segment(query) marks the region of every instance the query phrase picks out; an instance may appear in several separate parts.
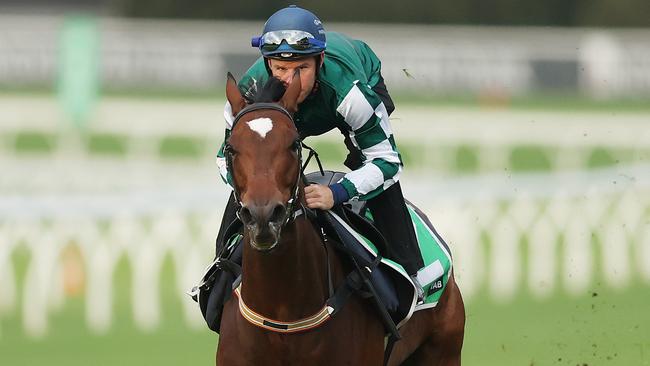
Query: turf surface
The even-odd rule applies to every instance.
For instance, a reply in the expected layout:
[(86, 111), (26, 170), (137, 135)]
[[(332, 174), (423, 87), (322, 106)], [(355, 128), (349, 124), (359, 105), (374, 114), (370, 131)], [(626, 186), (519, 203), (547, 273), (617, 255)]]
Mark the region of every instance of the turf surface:
[[(637, 282), (624, 289), (612, 290), (596, 284), (587, 292), (575, 298), (559, 294), (544, 300), (535, 300), (522, 291), (516, 299), (505, 304), (497, 303), (480, 293), (467, 302), (467, 322), (463, 364), (480, 366), (503, 365), (626, 365), (639, 366), (650, 365), (650, 313), (647, 308), (650, 297), (650, 286)], [(182, 321), (179, 297), (174, 293), (173, 286), (164, 287), (161, 292), (163, 300), (163, 321), (158, 329), (149, 333), (136, 329), (132, 321), (129, 295), (131, 271), (124, 260), (117, 268), (115, 274), (115, 321), (110, 331), (101, 337), (93, 334), (84, 326), (83, 302), (80, 296), (68, 298), (62, 310), (51, 315), (50, 332), (43, 339), (35, 340), (24, 335), (18, 310), (0, 318), (0, 365), (130, 365), (177, 365), (188, 364), (205, 365), (213, 363), (217, 335), (206, 329), (192, 330)], [(17, 276), (20, 284), (25, 273), (20, 270), (30, 260), (20, 253), (13, 256), (18, 269)], [(169, 259), (164, 265), (162, 283), (173, 283), (173, 269)], [(21, 294), (25, 289), (18, 288)]]

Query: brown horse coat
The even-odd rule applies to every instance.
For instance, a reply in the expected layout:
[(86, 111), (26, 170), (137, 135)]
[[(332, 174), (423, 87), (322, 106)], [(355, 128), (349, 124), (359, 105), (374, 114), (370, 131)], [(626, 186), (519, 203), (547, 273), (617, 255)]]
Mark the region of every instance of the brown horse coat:
[[(278, 229), (281, 223), (278, 218), (284, 215), (300, 172), (298, 159), (291, 147), (298, 135), (290, 118), (278, 111), (270, 109), (246, 113), (233, 128), (229, 142), (233, 151), (231, 171), (235, 190), (241, 199), (245, 224), (241, 298), (249, 308), (268, 319), (289, 322), (305, 318), (321, 309), (328, 296), (327, 262), (328, 255), (335, 285), (343, 283), (344, 269), (334, 249), (326, 247), (316, 229), (303, 214)], [(240, 314), (238, 298), (234, 295), (224, 307), (216, 361), (219, 366), (351, 365), (382, 366), (384, 361), (384, 328), (370, 304), (354, 295), (340, 312), (319, 327), (302, 332), (287, 334), (263, 329), (250, 323)], [(464, 331), (465, 314), (461, 295), (452, 275), (437, 307), (416, 312), (408, 323), (401, 328), (402, 340), (397, 343), (390, 360), (389, 365), (459, 365)], [(300, 77), (295, 77), (279, 104), (293, 114), (297, 108), (296, 103), (300, 89)], [(229, 78), (227, 85), (227, 96), (235, 114), (245, 107), (245, 103), (233, 79)], [(272, 127), (263, 134), (248, 122), (269, 118)], [(301, 185), (297, 199), (304, 203)]]

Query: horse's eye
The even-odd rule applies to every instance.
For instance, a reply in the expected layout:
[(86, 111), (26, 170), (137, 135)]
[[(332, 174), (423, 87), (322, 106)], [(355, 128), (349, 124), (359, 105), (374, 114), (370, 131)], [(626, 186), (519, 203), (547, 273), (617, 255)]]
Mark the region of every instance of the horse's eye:
[(292, 143), (291, 148), (293, 150), (297, 150), (302, 148), (302, 144), (300, 140), (298, 139)]
[(237, 153), (235, 149), (230, 144), (226, 144), (224, 147), (224, 153), (226, 154), (235, 155)]

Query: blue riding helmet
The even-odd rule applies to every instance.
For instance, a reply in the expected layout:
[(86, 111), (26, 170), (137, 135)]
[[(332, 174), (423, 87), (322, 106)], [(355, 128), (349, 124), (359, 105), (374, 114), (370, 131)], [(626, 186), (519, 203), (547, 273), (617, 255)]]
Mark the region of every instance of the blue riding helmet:
[(297, 59), (321, 53), (326, 49), (326, 40), (325, 31), (320, 20), (311, 12), (293, 5), (282, 9), (272, 15), (266, 22), (261, 36), (252, 38), (251, 46), (259, 48), (264, 57), (286, 60), (290, 60)]

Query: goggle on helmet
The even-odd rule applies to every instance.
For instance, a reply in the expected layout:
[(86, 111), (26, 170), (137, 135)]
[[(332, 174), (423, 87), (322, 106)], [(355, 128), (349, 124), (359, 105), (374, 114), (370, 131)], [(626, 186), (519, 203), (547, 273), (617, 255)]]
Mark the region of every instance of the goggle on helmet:
[(251, 43), (253, 47), (259, 48), (263, 56), (265, 57), (289, 60), (305, 57), (323, 52), (326, 48), (326, 41), (325, 32), (319, 19), (312, 13), (304, 9), (292, 5), (288, 7), (280, 10), (271, 16), (265, 24), (263, 32), (261, 36), (253, 37)]

